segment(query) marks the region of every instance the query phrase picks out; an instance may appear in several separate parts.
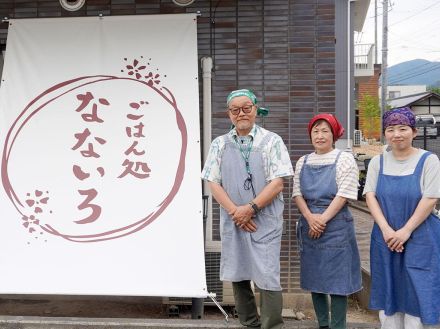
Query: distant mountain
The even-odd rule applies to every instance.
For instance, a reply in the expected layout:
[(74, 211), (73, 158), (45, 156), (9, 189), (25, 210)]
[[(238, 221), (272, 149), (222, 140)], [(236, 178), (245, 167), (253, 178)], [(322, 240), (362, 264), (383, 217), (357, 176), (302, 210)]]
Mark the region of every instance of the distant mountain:
[(432, 62), (427, 60), (421, 59), (417, 59), (409, 61), (400, 63), (389, 67), (388, 72), (388, 85), (417, 85), (440, 86), (440, 62)]

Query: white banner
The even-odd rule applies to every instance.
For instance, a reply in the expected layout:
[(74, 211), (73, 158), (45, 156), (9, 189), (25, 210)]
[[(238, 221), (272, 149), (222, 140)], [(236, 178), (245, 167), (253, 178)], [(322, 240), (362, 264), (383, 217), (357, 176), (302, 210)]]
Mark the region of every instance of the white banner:
[(199, 122), (196, 15), (162, 15), (158, 16), (137, 16), (10, 20), (6, 55), (0, 93), (0, 131), (2, 188), (0, 194), (1, 224), (0, 237), (0, 293), (48, 294), (135, 295), (192, 297), (207, 296), (204, 262)]

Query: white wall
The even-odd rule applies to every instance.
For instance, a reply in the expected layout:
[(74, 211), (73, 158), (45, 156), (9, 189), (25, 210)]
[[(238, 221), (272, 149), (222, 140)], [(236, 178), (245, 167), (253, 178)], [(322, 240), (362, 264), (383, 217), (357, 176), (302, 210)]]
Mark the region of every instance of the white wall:
[[(2, 51), (0, 54), (0, 78), (1, 78), (3, 69), (4, 61), (4, 57), (5, 51)], [(0, 80), (0, 85), (1, 83), (1, 79)]]
[[(425, 85), (389, 85), (388, 88), (388, 95), (390, 95), (390, 92), (399, 92), (400, 90), (400, 96), (397, 97), (402, 97), (414, 94), (422, 93), (427, 91), (427, 86)], [(381, 95), (381, 87), (379, 87), (379, 95)], [(388, 96), (388, 99), (392, 98)]]

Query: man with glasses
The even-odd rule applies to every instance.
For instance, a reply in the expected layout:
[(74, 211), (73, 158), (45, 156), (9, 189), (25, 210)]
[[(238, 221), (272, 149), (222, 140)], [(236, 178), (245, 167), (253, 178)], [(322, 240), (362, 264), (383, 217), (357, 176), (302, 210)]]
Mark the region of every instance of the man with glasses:
[[(255, 94), (247, 89), (232, 91), (227, 98), (227, 112), (233, 126), (229, 133), (216, 138), (212, 143), (201, 177), (208, 181), (213, 196), (220, 205), (220, 229), (222, 244), (220, 279), (226, 281), (232, 281), (236, 309), (241, 324), (245, 326), (265, 329), (282, 327), (282, 295), (280, 281), (280, 252), (284, 205), (282, 193), (283, 187), (283, 178), (293, 176), (293, 169), (287, 149), (280, 136), (255, 124), (257, 115), (266, 115), (268, 111), (258, 107)], [(254, 295), (250, 285), (252, 280), (260, 291), (260, 316), (258, 316)]]

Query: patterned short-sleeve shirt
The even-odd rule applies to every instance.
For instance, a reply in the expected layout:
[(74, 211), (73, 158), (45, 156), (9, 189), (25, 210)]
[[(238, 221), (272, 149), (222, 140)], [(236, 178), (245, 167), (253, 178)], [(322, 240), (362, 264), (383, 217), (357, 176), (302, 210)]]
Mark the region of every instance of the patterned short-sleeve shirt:
[[(266, 144), (262, 146), (261, 143), (266, 135), (270, 133), (269, 131), (255, 124), (254, 126), (249, 134), (253, 141), (253, 147), (257, 147), (261, 146), (264, 165), (264, 170), (266, 181), (267, 182), (279, 177), (286, 177), (293, 176), (293, 168), (287, 148), (279, 135), (272, 133), (272, 136)], [(225, 148), (227, 138), (231, 137), (235, 139), (238, 137), (235, 129), (232, 129), (227, 135), (220, 136), (213, 140), (201, 175), (202, 179), (214, 182), (221, 184), (221, 161), (223, 152)]]

